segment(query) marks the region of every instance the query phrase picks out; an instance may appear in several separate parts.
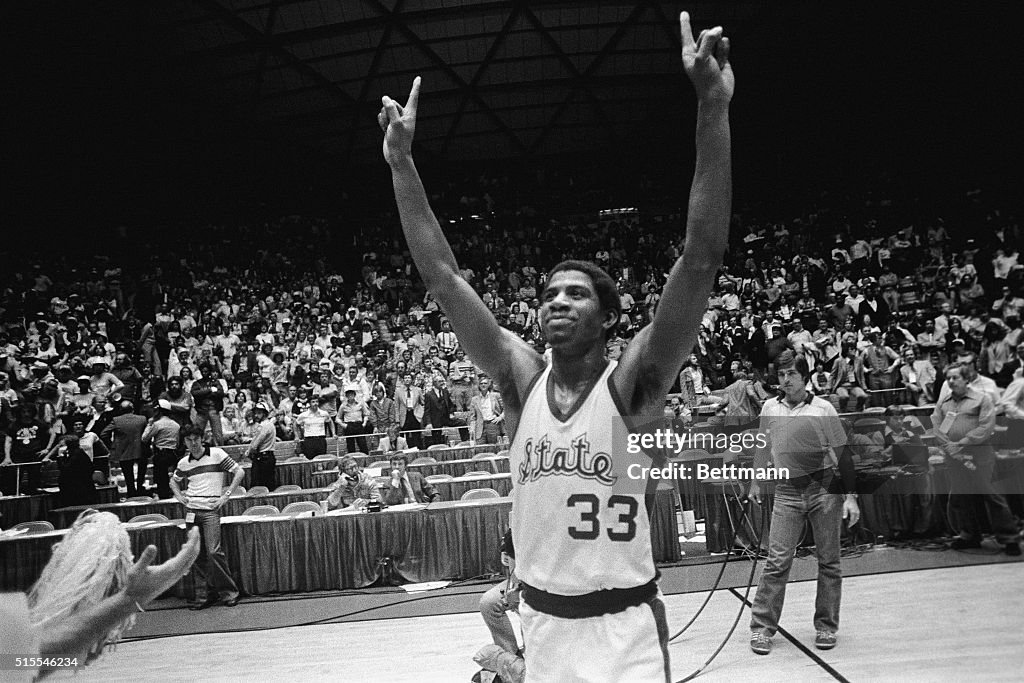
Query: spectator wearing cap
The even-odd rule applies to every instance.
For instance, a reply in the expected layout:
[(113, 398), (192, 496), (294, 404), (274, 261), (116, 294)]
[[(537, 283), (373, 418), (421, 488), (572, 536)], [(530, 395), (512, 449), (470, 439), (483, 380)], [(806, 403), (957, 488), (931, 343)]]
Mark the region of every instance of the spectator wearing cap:
[[(300, 442), (300, 452), (311, 460), (316, 456), (327, 452), (326, 443), (326, 437), (334, 435), (333, 423), (329, 414), (323, 410), (319, 402), (313, 400), (305, 410), (298, 415), (295, 421), (296, 435), (296, 440)], [(312, 393), (312, 387), (308, 390)]]
[(367, 503), (372, 501), (379, 502), (381, 498), (380, 491), (375, 479), (364, 472), (352, 456), (346, 455), (339, 459), (339, 478), (332, 486), (327, 501), (328, 509), (340, 509), (351, 507), (358, 509), (366, 507)]
[(224, 401), (227, 391), (226, 383), (221, 379), (216, 369), (211, 365), (206, 365), (201, 369), (202, 377), (194, 381), (191, 388), (191, 392), (195, 405), (196, 414), (194, 423), (205, 431), (207, 424), (211, 428), (213, 446), (221, 446), (224, 442), (223, 428), (221, 414), (224, 408)]
[(246, 454), (252, 462), (252, 484), (259, 486), (264, 486), (273, 491), (276, 487), (276, 458), (274, 450), (276, 442), (276, 430), (274, 421), (272, 417), (273, 412), (267, 403), (260, 401), (252, 409), (254, 419), (258, 424), (249, 445)]
[(105, 399), (109, 396), (115, 399), (120, 398), (119, 393), (124, 387), (124, 383), (115, 375), (109, 371), (106, 359), (102, 357), (97, 356), (89, 359), (89, 365), (91, 369), (90, 382), (90, 390), (94, 395), (103, 397)]
[[(32, 494), (38, 490), (40, 481), (40, 466), (15, 467), (15, 465), (40, 462), (53, 446), (57, 435), (47, 424), (38, 419), (38, 410), (34, 403), (22, 403), (15, 408), (15, 422), (8, 428), (4, 445), (4, 456), (0, 464), (0, 490), (9, 495), (14, 495), (18, 492)], [(27, 478), (26, 488), (19, 489), (18, 478)]]
[(110, 452), (110, 465), (122, 468), (128, 497), (136, 496), (137, 491), (144, 492), (147, 459), (143, 449), (143, 435), (147, 425), (147, 419), (143, 416), (134, 413), (134, 408), (130, 401), (123, 400), (115, 407), (115, 415), (108, 426), (104, 428), (103, 434), (112, 434), (112, 446)]
[(169, 485), (170, 477), (178, 458), (178, 446), (180, 442), (180, 425), (172, 416), (173, 410), (169, 401), (163, 399), (158, 401), (156, 413), (146, 426), (141, 438), (142, 442), (151, 448), (153, 456), (153, 477), (157, 490), (158, 497), (162, 500), (171, 498), (171, 490)]

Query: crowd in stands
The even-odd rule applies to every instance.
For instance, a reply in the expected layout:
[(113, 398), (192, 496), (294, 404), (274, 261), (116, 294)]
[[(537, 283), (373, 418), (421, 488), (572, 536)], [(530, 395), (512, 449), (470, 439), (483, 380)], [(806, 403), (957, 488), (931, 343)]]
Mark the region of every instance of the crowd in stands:
[[(302, 439), (330, 432), (351, 437), (348, 451), (425, 445), (444, 438), (439, 428), (460, 426), (464, 436), (494, 442), (502, 437), (500, 398), (462, 350), (442, 311), (423, 287), (391, 213), (354, 231), (326, 220), (289, 216), (255, 226), (203, 226), (188, 239), (162, 234), (148, 244), (91, 257), (81, 253), (8, 254), (0, 300), (0, 421), (5, 438), (4, 463), (28, 461), (79, 449), (61, 436), (76, 435), (90, 458), (111, 432), (114, 418), (131, 413), (153, 422), (161, 415), (207, 427), (212, 444), (247, 443), (256, 431), (255, 405), (269, 407), (279, 439)], [(943, 381), (942, 367), (953, 360), (971, 361), (1010, 417), (1022, 417), (1022, 264), (1017, 263), (1022, 234), (1014, 216), (1001, 212), (973, 191), (930, 207), (903, 197), (825, 195), (786, 212), (754, 206), (737, 210), (729, 251), (704, 317), (697, 346), (680, 374), (675, 413), (682, 416), (703, 405), (726, 415), (756, 415), (759, 401), (772, 394), (772, 360), (787, 347), (806, 357), (813, 370), (811, 387), (845, 411), (892, 403), (934, 403)], [(684, 217), (674, 211), (651, 209), (599, 218), (596, 212), (549, 218), (511, 201), (504, 183), (480, 182), (469, 198), (451, 187), (434, 198), (463, 273), (501, 324), (544, 351), (538, 320), (547, 269), (564, 258), (584, 258), (603, 266), (619, 284), (622, 319), (606, 347), (614, 360), (655, 313), (668, 271), (682, 250)]]

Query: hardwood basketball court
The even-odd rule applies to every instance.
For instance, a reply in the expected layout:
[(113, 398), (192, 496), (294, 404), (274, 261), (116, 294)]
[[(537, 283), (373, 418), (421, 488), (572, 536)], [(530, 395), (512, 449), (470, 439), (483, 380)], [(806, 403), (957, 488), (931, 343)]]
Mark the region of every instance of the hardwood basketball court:
[[(76, 676), (76, 681), (207, 680), (342, 681), (467, 682), (477, 669), (470, 657), (488, 641), (488, 632), (474, 608), (485, 584), (407, 595), (403, 592), (330, 596), (291, 596), (196, 613), (174, 606), (144, 614), (130, 640)], [(747, 680), (1019, 680), (1024, 649), (1024, 593), (1020, 590), (1022, 564), (997, 555), (966, 557), (957, 553), (870, 553), (875, 564), (882, 560), (897, 571), (846, 576), (839, 644), (833, 651), (821, 652), (813, 648), (814, 559), (797, 559), (779, 632), (770, 656), (756, 656), (747, 648), (749, 611), (745, 609), (736, 630), (719, 656), (697, 679), (706, 681)], [(750, 563), (733, 561), (708, 606), (693, 627), (670, 645), (674, 682), (683, 678), (704, 662), (726, 636), (742, 603)], [(685, 625), (703, 601), (717, 571), (713, 564), (668, 568), (663, 579), (671, 633)], [(929, 567), (940, 561), (993, 563)], [(336, 622), (340, 615), (344, 622), (290, 626), (320, 620)], [(259, 630), (247, 630), (275, 620), (280, 624)], [(861, 557), (843, 564), (865, 565)]]

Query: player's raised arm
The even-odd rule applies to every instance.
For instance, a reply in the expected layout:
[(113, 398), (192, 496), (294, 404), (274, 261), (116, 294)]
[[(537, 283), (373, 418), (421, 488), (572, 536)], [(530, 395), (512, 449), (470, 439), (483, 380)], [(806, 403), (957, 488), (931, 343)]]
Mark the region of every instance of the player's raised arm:
[(460, 342), (474, 362), (502, 384), (506, 390), (515, 386), (520, 395), (536, 371), (543, 367), (543, 358), (510, 331), (502, 329), (473, 289), (461, 276), (453, 253), (430, 206), (412, 156), (412, 143), (414, 136), (421, 79), (416, 77), (404, 108), (388, 96), (382, 98), (383, 107), (378, 115), (378, 122), (385, 135), (383, 145), (384, 156), (392, 171), (393, 185), (403, 231), (417, 267), (427, 286), (449, 318)]
[(728, 60), (729, 42), (720, 26), (704, 31), (694, 41), (688, 14), (684, 11), (680, 17), (683, 66), (698, 95), (695, 172), (689, 199), (686, 239), (683, 255), (673, 266), (652, 324), (640, 332), (623, 357), (621, 375), (615, 379), (624, 395), (636, 407), (663, 396), (671, 386), (682, 362), (691, 351), (717, 271), (720, 267), (727, 244), (731, 205), (731, 145), (728, 111), (734, 88), (733, 72)]

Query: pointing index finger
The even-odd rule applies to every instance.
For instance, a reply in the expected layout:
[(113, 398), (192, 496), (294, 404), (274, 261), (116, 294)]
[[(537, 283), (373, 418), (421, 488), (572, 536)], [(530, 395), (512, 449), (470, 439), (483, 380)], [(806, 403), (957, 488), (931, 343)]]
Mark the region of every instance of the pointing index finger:
[(405, 108), (412, 116), (415, 116), (417, 109), (421, 80), (421, 79), (418, 75), (414, 80)]
[(696, 47), (690, 24), (690, 18), (688, 12), (684, 11), (680, 13), (680, 31), (683, 49), (689, 51), (695, 51)]

